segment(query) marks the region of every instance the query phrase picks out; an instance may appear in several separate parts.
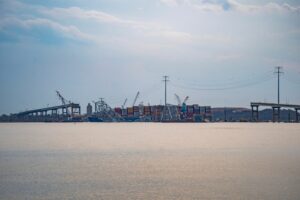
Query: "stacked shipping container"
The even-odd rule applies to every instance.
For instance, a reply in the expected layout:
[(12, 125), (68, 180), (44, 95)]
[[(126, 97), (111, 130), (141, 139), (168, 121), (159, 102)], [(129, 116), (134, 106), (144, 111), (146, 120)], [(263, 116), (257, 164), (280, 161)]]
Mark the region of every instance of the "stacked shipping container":
[[(139, 120), (143, 121), (143, 119), (147, 119), (147, 121), (153, 121), (157, 122), (161, 121), (161, 116), (163, 112), (164, 106), (160, 105), (157, 105), (153, 106), (140, 106), (128, 107), (127, 109), (123, 109), (119, 107), (115, 108), (114, 111), (122, 116), (126, 119), (126, 118), (130, 120), (130, 121), (135, 120)], [(173, 106), (176, 107), (177, 115), (180, 116), (180, 121), (192, 121), (196, 122), (205, 121), (210, 121), (212, 116), (211, 115), (211, 107), (209, 106), (200, 106), (197, 104), (193, 104), (195, 105), (187, 105), (185, 110), (184, 113), (181, 106)]]

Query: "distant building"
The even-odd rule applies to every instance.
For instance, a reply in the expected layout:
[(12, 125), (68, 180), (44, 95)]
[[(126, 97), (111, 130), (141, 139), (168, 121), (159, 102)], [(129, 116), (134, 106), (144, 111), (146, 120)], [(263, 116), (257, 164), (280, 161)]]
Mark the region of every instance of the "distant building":
[(92, 105), (89, 103), (88, 102), (87, 109), (87, 113), (88, 117), (90, 115), (92, 115)]

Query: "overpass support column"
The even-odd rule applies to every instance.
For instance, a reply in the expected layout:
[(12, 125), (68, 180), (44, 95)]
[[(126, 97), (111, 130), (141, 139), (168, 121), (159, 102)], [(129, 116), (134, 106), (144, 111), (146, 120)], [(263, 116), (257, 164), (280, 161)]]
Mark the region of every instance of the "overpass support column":
[(273, 118), (273, 122), (277, 122), (275, 121), (280, 122), (280, 107), (275, 106), (277, 107), (272, 107), (273, 113), (272, 111)]
[(64, 116), (68, 114), (67, 111), (68, 108), (67, 107), (63, 107), (62, 110), (62, 115)]
[(251, 105), (252, 111), (252, 121), (257, 122), (259, 119), (259, 114), (258, 107), (260, 106), (256, 105)]
[(57, 115), (57, 109), (53, 109), (52, 112), (52, 116), (55, 115)]

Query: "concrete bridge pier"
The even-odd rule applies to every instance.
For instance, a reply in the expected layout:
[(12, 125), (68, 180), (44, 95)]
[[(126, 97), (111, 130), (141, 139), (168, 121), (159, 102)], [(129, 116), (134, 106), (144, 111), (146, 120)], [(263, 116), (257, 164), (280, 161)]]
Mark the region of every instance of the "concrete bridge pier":
[(296, 122), (300, 122), (300, 115), (299, 110), (300, 108), (295, 108), (296, 120)]
[[(252, 118), (254, 118), (254, 114), (257, 114), (258, 117), (258, 106), (272, 107), (272, 114), (273, 122), (280, 122), (280, 109), (283, 108), (291, 108), (295, 109), (296, 113), (296, 122), (299, 122), (300, 118), (300, 113), (298, 112), (300, 109), (300, 105), (292, 104), (282, 104), (274, 103), (256, 102), (251, 102), (252, 112)], [(256, 110), (254, 109), (255, 107), (256, 109)]]
[(258, 110), (259, 106), (257, 105), (251, 105), (252, 110), (251, 108), (252, 112), (252, 121), (253, 121), (257, 122), (259, 119), (259, 108)]
[(280, 107), (278, 106), (274, 106), (272, 107), (273, 113), (272, 111), (273, 118), (273, 122), (280, 122)]
[(68, 115), (68, 108), (67, 107), (63, 107), (62, 110), (62, 115)]
[(79, 114), (79, 116), (81, 112), (80, 107), (71, 107), (71, 115), (73, 116), (75, 114)]
[(51, 109), (51, 115), (54, 116), (52, 115), (57, 115), (57, 109), (53, 109), (52, 111)]

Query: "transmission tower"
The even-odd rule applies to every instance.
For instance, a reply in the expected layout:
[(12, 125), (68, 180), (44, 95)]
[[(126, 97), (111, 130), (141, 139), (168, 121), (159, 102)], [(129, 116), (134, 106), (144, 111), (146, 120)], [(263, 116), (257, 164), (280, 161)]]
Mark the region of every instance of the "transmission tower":
[(278, 81), (276, 82), (278, 83), (277, 87), (278, 97), (277, 95), (278, 104), (280, 104), (280, 75), (284, 73), (282, 70), (284, 68), (280, 66), (276, 66), (278, 67), (275, 67), (275, 72), (273, 73), (277, 74)]
[(169, 78), (168, 76), (163, 76), (163, 81), (165, 84), (165, 107), (167, 104), (167, 82), (169, 81), (168, 77)]
[(162, 81), (164, 82), (165, 88), (165, 102), (162, 115), (161, 119), (165, 121), (170, 120), (172, 119), (172, 115), (171, 112), (170, 107), (167, 103), (167, 82), (169, 82), (169, 77), (167, 76), (163, 76), (163, 80)]

